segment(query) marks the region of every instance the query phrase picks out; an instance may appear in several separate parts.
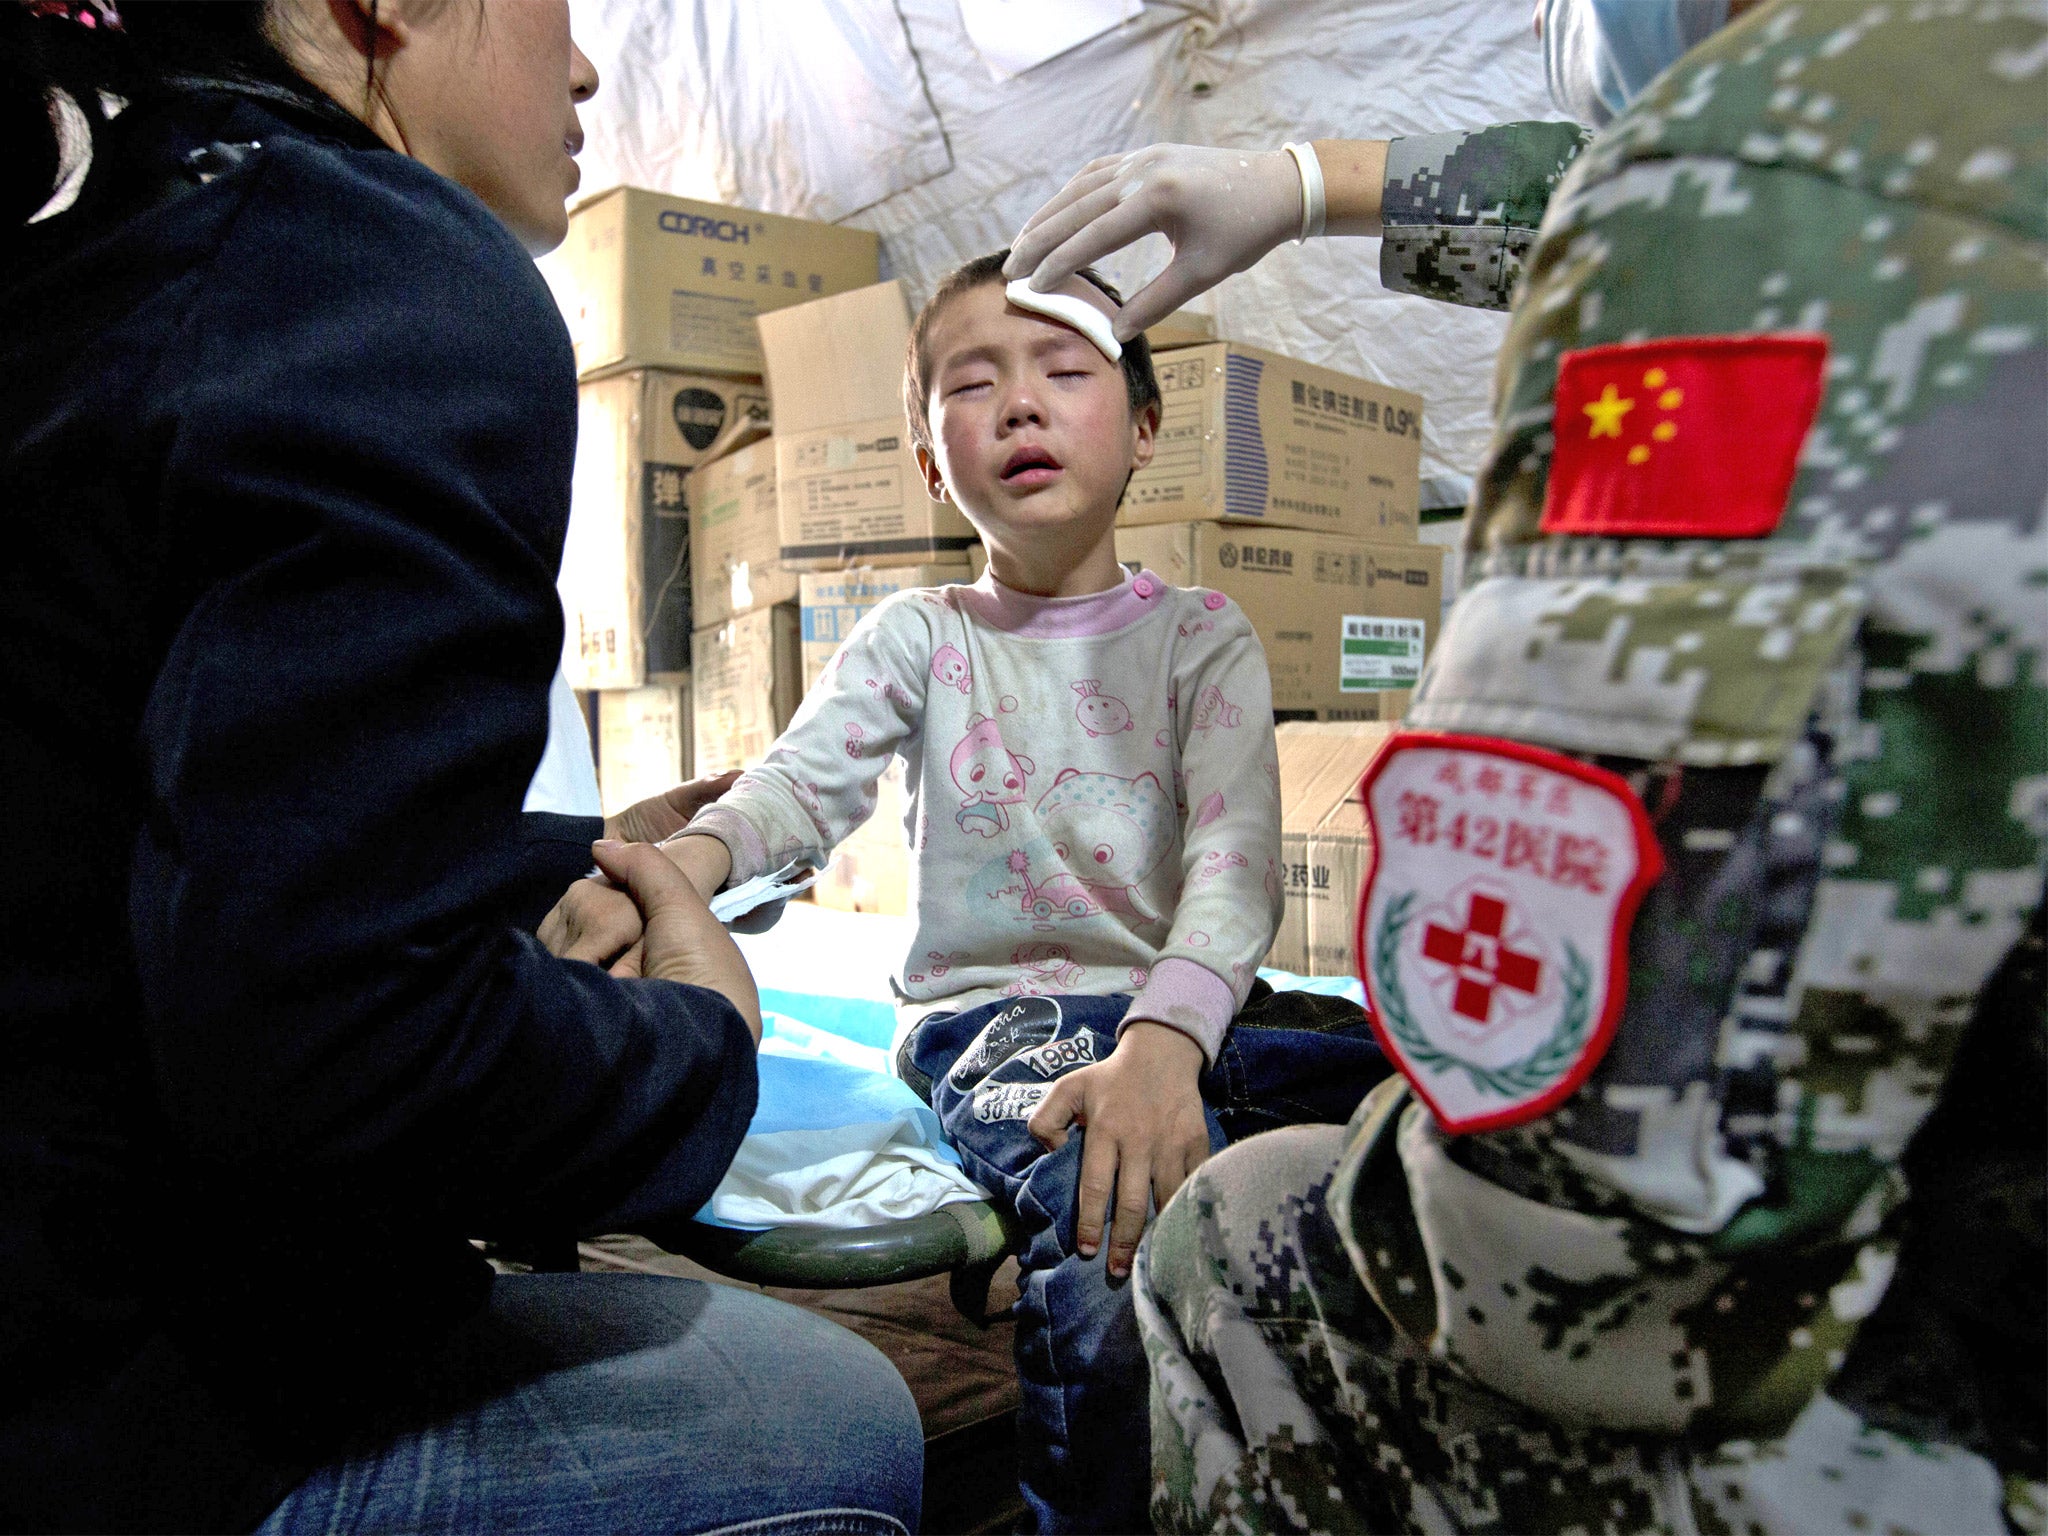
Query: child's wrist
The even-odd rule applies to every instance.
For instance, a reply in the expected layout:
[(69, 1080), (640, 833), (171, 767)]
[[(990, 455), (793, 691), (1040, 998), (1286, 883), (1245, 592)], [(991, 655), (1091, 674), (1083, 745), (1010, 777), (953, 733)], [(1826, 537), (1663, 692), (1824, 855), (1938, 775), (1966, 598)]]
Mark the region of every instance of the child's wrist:
[(1199, 1041), (1174, 1025), (1161, 1020), (1137, 1017), (1127, 1019), (1121, 1029), (1118, 1048), (1149, 1058), (1169, 1068), (1184, 1067), (1190, 1079), (1197, 1077), (1206, 1064), (1206, 1053)]

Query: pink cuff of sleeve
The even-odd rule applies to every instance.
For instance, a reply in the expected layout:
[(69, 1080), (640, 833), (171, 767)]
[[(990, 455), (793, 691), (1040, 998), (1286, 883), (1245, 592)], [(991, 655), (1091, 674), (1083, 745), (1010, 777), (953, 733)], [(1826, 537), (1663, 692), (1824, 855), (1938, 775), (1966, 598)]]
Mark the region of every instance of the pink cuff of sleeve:
[(727, 847), (733, 865), (726, 886), (737, 885), (765, 873), (768, 867), (765, 843), (758, 832), (746, 818), (733, 808), (714, 804), (698, 812), (679, 835), (708, 835), (720, 841)]
[(1236, 1010), (1236, 996), (1231, 986), (1205, 967), (1182, 957), (1168, 957), (1155, 964), (1145, 985), (1138, 992), (1120, 1027), (1142, 1020), (1161, 1022), (1183, 1031), (1201, 1045), (1207, 1062), (1213, 1065), (1230, 1022)]

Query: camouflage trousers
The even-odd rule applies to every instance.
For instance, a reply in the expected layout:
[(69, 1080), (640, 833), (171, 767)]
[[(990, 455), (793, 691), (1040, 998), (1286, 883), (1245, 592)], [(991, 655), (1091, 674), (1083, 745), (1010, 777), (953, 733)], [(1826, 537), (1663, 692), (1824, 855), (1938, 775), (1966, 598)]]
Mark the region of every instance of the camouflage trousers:
[(1686, 1439), (1567, 1428), (1470, 1380), (1396, 1333), (1357, 1277), (1328, 1213), (1327, 1195), (1349, 1128), (1308, 1125), (1259, 1135), (1211, 1159), (1180, 1191), (1148, 1235), (1134, 1274), (1136, 1311), (1152, 1377), (1153, 1517), (1160, 1531), (1643, 1532), (1769, 1533), (2005, 1531), (2006, 1491), (1991, 1464), (1966, 1450), (1908, 1442), (1869, 1425), (1830, 1397), (1817, 1397), (1779, 1440), (1697, 1444)]

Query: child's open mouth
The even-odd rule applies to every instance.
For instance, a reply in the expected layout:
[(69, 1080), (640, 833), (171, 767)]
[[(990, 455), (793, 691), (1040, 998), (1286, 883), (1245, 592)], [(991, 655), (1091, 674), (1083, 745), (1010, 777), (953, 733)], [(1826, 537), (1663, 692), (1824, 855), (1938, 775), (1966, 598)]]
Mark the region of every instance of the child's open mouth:
[(1028, 489), (1050, 484), (1064, 468), (1050, 453), (1040, 447), (1026, 446), (1015, 450), (1006, 461), (1000, 475), (1005, 484), (1014, 487)]

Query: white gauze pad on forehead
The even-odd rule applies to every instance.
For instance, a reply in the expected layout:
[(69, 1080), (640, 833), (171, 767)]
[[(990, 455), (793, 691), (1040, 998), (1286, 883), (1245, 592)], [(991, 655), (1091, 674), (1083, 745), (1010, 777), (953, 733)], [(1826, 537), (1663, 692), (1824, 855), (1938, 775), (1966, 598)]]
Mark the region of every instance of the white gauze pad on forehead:
[(1065, 323), (1080, 333), (1112, 362), (1120, 362), (1123, 348), (1113, 334), (1110, 317), (1085, 299), (1064, 294), (1039, 292), (1030, 288), (1028, 279), (1019, 279), (1006, 284), (1006, 300), (1014, 306)]

